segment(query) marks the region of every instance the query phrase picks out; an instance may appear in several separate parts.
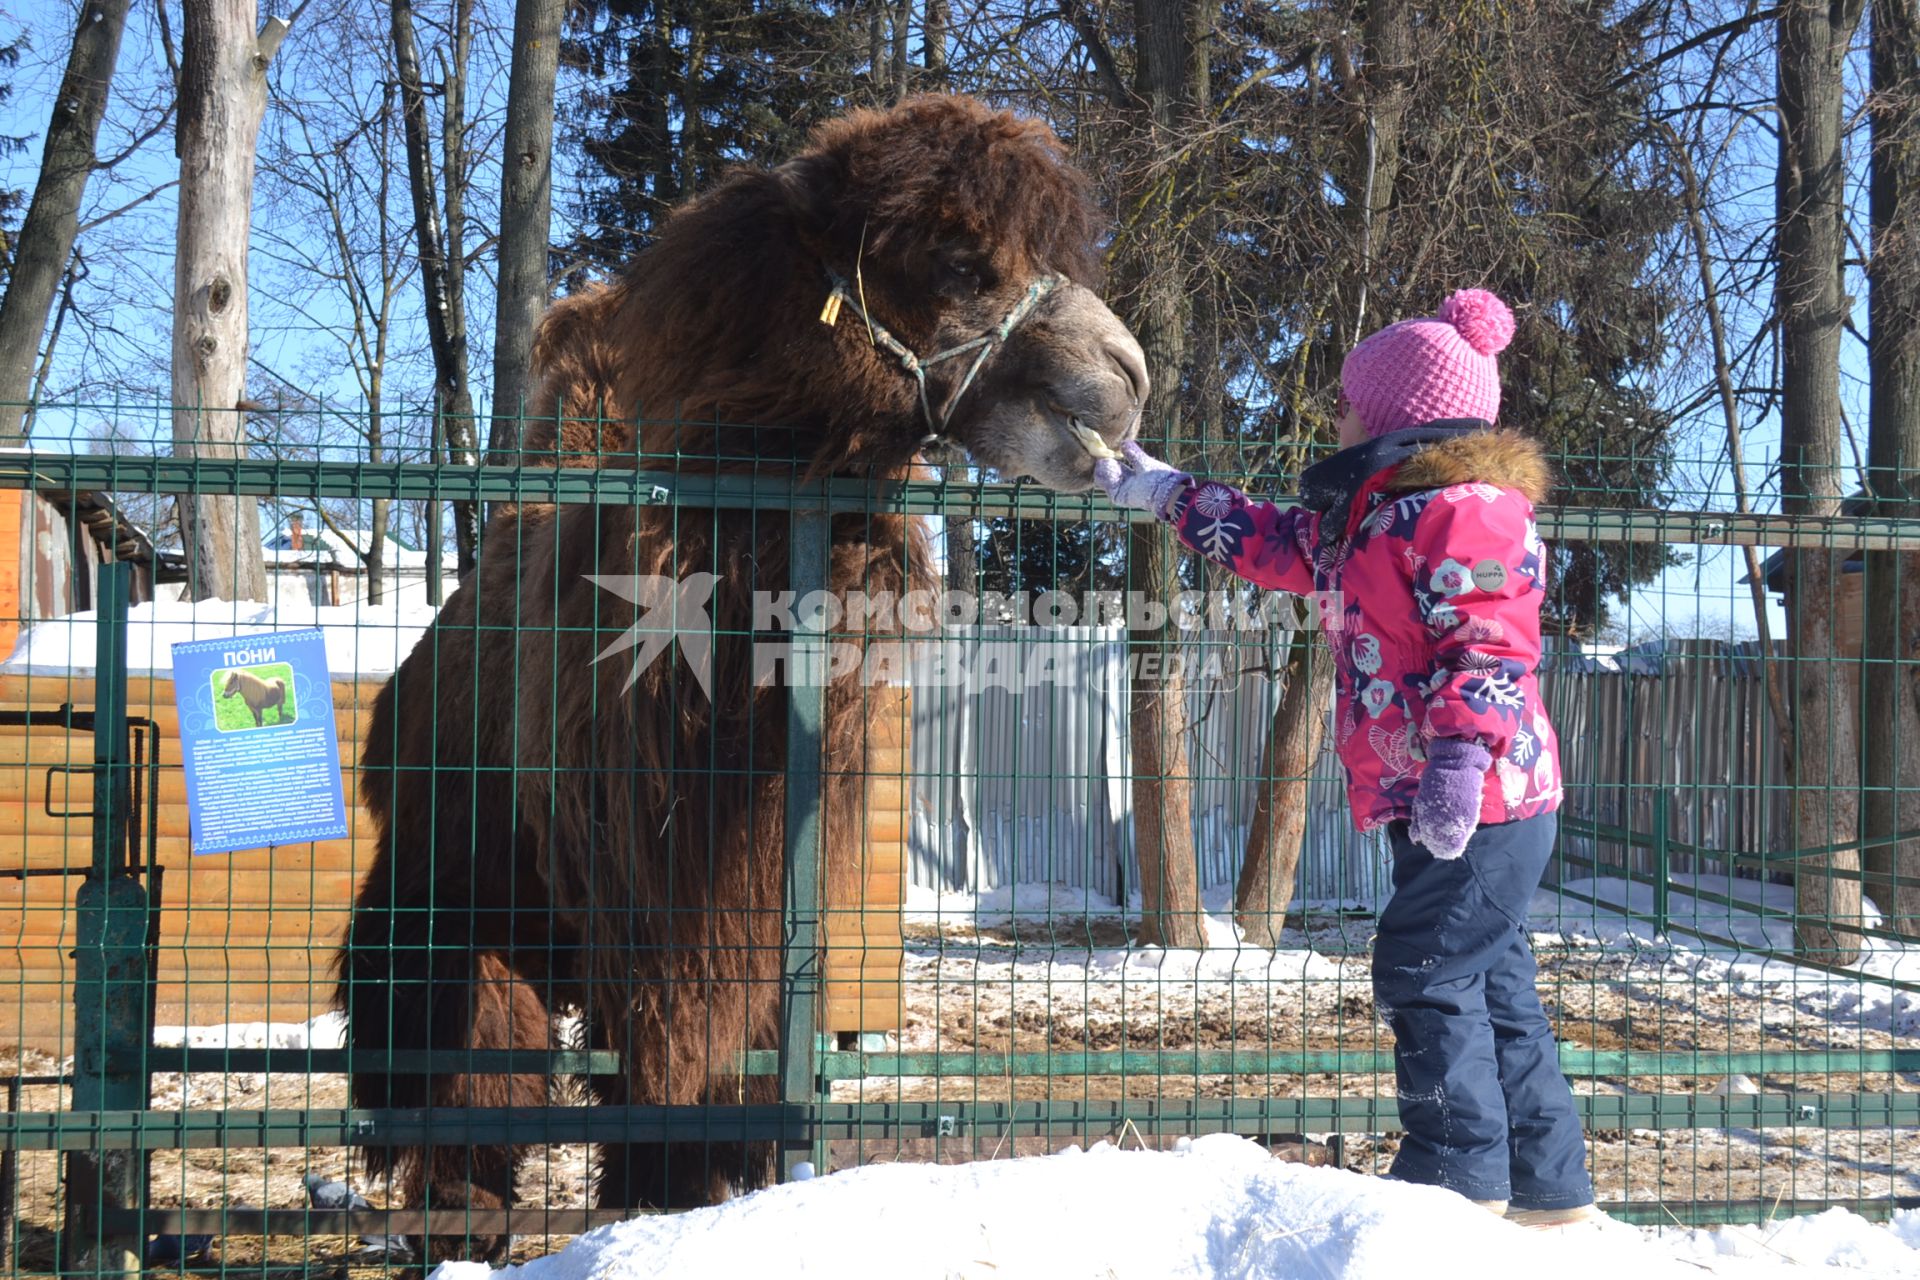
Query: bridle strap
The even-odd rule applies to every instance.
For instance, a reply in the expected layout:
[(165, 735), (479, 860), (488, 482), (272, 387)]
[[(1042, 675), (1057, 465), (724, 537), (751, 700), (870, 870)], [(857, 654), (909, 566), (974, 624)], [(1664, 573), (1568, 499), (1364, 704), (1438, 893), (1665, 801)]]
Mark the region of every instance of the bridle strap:
[[(982, 335), (922, 359), (872, 316), (863, 304), (858, 291), (845, 278), (829, 269), (830, 298), (853, 310), (867, 328), (872, 343), (894, 356), (904, 371), (914, 379), (922, 412), (929, 433), (921, 442), (921, 447), (944, 441), (946, 429), (955, 410), (985, 363), (1047, 296), (1067, 282), (1063, 276), (1051, 273), (1037, 277), (1025, 292), (993, 328)], [(930, 401), (927, 383), (928, 368), (971, 352), (978, 352), (936, 418)]]

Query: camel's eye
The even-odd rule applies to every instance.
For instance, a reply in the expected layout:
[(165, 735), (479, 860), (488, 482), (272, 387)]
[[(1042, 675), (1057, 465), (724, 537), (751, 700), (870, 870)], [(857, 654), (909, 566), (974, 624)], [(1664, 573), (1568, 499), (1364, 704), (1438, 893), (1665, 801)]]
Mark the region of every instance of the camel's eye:
[(954, 292), (969, 295), (977, 293), (989, 283), (984, 268), (976, 260), (960, 258), (947, 258), (941, 263), (946, 285)]

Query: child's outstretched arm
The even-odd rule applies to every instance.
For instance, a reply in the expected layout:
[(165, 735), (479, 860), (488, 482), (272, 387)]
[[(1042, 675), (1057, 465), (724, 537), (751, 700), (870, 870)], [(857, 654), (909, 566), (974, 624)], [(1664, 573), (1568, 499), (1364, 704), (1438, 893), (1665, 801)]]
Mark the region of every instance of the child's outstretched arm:
[(1115, 505), (1147, 511), (1171, 525), (1182, 542), (1208, 560), (1263, 588), (1305, 595), (1315, 590), (1312, 554), (1317, 535), (1318, 513), (1254, 500), (1236, 488), (1217, 481), (1200, 481), (1152, 457), (1131, 441), (1123, 447), (1121, 460), (1096, 462), (1095, 477)]

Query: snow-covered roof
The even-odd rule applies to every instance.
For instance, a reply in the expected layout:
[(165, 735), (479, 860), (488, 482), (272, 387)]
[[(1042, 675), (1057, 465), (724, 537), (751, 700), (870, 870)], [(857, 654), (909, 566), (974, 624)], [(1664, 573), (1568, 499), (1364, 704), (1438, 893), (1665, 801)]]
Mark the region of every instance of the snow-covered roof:
[[(379, 676), (394, 671), (434, 619), (435, 611), (430, 607), (359, 604), (321, 607), (305, 603), (272, 605), (211, 599), (197, 602), (151, 602), (134, 606), (129, 612), (128, 639), (130, 673), (170, 674), (172, 645), (180, 642), (320, 627), (324, 632), (330, 674), (336, 678)], [(97, 612), (89, 610), (39, 622), (23, 631), (0, 671), (18, 673), (93, 675), (96, 662)]]
[[(282, 533), (263, 541), (263, 559), (268, 566), (276, 568), (303, 567), (322, 567), (358, 571), (364, 568), (364, 550), (371, 544), (372, 530), (320, 528), (303, 534), (301, 549), (295, 550), (291, 533)], [(383, 562), (388, 570), (424, 571), (429, 563), (427, 552), (413, 548), (389, 534), (383, 546)], [(441, 558), (444, 572), (455, 572), (458, 564), (456, 553), (444, 549)]]

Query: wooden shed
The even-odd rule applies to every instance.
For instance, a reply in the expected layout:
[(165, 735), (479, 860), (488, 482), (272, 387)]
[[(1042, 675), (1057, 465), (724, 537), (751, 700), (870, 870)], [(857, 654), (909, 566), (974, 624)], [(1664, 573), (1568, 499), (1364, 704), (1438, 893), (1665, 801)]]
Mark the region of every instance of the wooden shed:
[[(157, 1023), (192, 1026), (255, 1021), (304, 1022), (330, 1009), (333, 983), (330, 967), (359, 880), (372, 861), (376, 843), (370, 819), (354, 802), (360, 742), (382, 680), (334, 682), (333, 693), (352, 831), (346, 839), (199, 857), (192, 856), (173, 691), (169, 677), (134, 676), (129, 685), (129, 715), (152, 718), (163, 738), (157, 849), (162, 875)], [(7, 874), (14, 868), (84, 867), (90, 856), (90, 777), (64, 769), (92, 762), (92, 736), (53, 728), (0, 725), (0, 865), (0, 1045), (21, 1044), (63, 1054), (71, 1043), (75, 876)], [(901, 917), (906, 875), (908, 690), (883, 688), (871, 702), (875, 733), (866, 840), (859, 852), (858, 900), (828, 903), (824, 924), (822, 1031), (846, 1033), (897, 1029), (901, 1016)], [(91, 708), (93, 680), (64, 674), (0, 675), (0, 709)]]
[(157, 572), (158, 558), (149, 537), (102, 492), (0, 490), (0, 659), (10, 652), (21, 628), (33, 622), (94, 608), (93, 587), (99, 565), (128, 561), (135, 565), (132, 603), (153, 599), (156, 582), (167, 575)]

